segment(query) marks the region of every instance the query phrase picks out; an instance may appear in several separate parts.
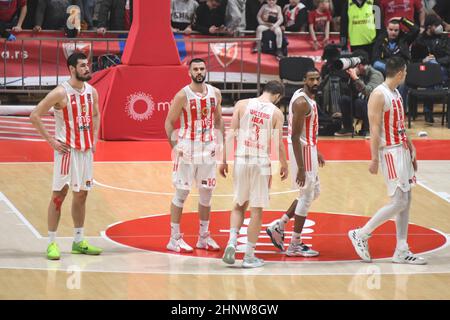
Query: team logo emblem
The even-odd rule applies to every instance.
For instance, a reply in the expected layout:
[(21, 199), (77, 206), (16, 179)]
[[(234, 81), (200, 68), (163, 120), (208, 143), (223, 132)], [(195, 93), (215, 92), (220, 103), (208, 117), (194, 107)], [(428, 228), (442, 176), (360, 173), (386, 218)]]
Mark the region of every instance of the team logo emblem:
[(77, 52), (81, 52), (85, 54), (88, 58), (89, 60), (92, 50), (91, 43), (85, 42), (79, 42), (77, 41), (76, 43), (72, 42), (63, 43), (62, 45), (62, 49), (65, 57), (67, 59), (72, 53)]
[(235, 61), (237, 57), (238, 53), (238, 45), (237, 41), (232, 43), (211, 43), (210, 46), (211, 49), (220, 65), (223, 67), (227, 67)]
[[(130, 118), (137, 121), (141, 121), (150, 119), (154, 111), (155, 105), (151, 95), (149, 95), (143, 92), (135, 92), (127, 97), (127, 101), (125, 106), (125, 110)], [(135, 109), (135, 104), (139, 101), (143, 101), (146, 105), (146, 110), (142, 113), (138, 113)]]

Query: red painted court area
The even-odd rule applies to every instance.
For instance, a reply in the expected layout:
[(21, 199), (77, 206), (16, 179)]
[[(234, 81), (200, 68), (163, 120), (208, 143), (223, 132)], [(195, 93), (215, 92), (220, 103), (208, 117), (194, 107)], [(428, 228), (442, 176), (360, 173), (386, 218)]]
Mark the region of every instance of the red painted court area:
[[(370, 217), (355, 216), (351, 215), (311, 212), (308, 216), (307, 224), (302, 235), (304, 242), (320, 252), (319, 256), (314, 258), (288, 257), (281, 253), (274, 247), (265, 233), (264, 228), (256, 247), (257, 253), (261, 258), (271, 261), (336, 261), (359, 260), (347, 236), (349, 230), (364, 225)], [(119, 223), (108, 228), (105, 233), (112, 240), (123, 245), (149, 251), (180, 255), (210, 258), (222, 258), (223, 252), (229, 237), (229, 211), (212, 212), (210, 232), (222, 249), (219, 253), (195, 249), (192, 254), (180, 254), (165, 250), (170, 234), (170, 215), (151, 216)], [(410, 223), (409, 228), (408, 242), (412, 251), (416, 253), (421, 253), (436, 249), (446, 244), (446, 238), (441, 233)], [(395, 221), (389, 221), (377, 229), (369, 241), (372, 258), (376, 259), (392, 257), (396, 244)], [(198, 235), (198, 213), (184, 213), (181, 227), (186, 242), (194, 248)], [(264, 211), (263, 223), (267, 224), (280, 217), (282, 213), (281, 211)], [(245, 249), (246, 237), (246, 227), (245, 222), (237, 243)], [(286, 231), (292, 231), (293, 227), (292, 219), (286, 227)], [(289, 234), (286, 234), (285, 245), (290, 242)], [(237, 253), (237, 259), (242, 259), (244, 253)]]
[[(155, 141), (100, 141), (97, 146), (97, 150), (95, 154), (95, 161), (166, 161), (171, 160), (169, 143), (165, 140), (159, 140)], [(0, 140), (0, 162), (49, 162), (53, 161), (53, 153), (51, 147), (45, 142), (16, 141)], [(370, 141), (366, 140), (356, 139), (354, 140), (319, 140), (318, 147), (320, 151), (324, 154), (326, 160), (370, 160)], [(416, 147), (419, 160), (450, 160), (450, 140), (440, 140), (424, 139), (412, 141)]]

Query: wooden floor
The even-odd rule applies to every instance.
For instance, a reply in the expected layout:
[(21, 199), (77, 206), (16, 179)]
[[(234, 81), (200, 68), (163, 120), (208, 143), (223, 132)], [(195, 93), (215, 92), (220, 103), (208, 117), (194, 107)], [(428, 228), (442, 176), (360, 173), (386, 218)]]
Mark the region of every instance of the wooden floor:
[[(412, 266), (394, 265), (387, 259), (368, 264), (357, 261), (304, 263), (273, 262), (258, 270), (226, 269), (219, 259), (190, 258), (142, 251), (117, 245), (101, 236), (107, 227), (118, 222), (156, 214), (167, 214), (172, 197), (163, 193), (172, 193), (170, 162), (95, 162), (95, 179), (98, 184), (89, 195), (86, 234), (92, 242), (106, 248), (101, 257), (73, 256), (68, 254), (73, 229), (70, 214), (70, 196), (65, 202), (58, 235), (64, 253), (60, 262), (45, 261), (44, 254), (47, 242), (46, 211), (51, 190), (52, 163), (0, 163), (0, 189), (4, 201), (0, 203), (0, 299), (262, 299), (286, 299), (292, 297), (299, 299), (450, 299), (450, 250), (448, 246), (428, 254), (429, 266)], [(388, 201), (382, 177), (368, 174), (368, 161), (333, 161), (320, 171), (322, 191), (319, 199), (313, 203), (311, 211), (370, 216)], [(410, 219), (412, 223), (439, 231), (446, 235), (450, 233), (450, 199), (446, 199), (445, 192), (450, 193), (450, 161), (419, 161), (419, 180), (425, 182), (414, 188)], [(290, 191), (290, 182), (280, 182), (276, 176), (273, 183), (271, 198), (270, 210), (285, 210), (295, 197), (296, 193), (282, 193)], [(213, 197), (212, 210), (229, 210), (232, 203), (232, 184), (231, 175), (228, 179), (219, 178), (215, 193), (225, 196)], [(429, 138), (450, 140), (450, 130), (440, 126), (428, 127), (416, 123), (410, 132), (416, 137), (419, 131), (427, 131)], [(197, 197), (190, 195), (184, 211), (197, 212)]]

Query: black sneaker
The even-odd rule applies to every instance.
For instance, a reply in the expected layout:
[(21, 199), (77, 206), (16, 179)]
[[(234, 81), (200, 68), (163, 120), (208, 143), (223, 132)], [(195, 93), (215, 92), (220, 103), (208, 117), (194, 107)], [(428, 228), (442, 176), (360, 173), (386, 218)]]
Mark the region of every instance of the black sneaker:
[(369, 135), (369, 131), (365, 130), (361, 130), (358, 132), (358, 136), (365, 137)]
[(347, 129), (343, 128), (345, 129), (341, 129), (333, 134), (336, 136), (351, 136), (353, 132), (352, 130)]

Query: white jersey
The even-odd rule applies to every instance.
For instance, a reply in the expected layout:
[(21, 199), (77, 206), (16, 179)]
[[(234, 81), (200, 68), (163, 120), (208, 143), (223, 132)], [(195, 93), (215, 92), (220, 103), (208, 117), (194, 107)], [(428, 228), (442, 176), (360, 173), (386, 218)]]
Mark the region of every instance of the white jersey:
[(301, 134), (300, 139), (301, 143), (305, 145), (312, 146), (317, 146), (318, 127), (318, 111), (316, 101), (310, 98), (309, 98), (307, 94), (303, 92), (303, 89), (298, 89), (294, 94), (290, 101), (289, 107), (288, 128), (288, 142), (291, 143), (292, 127), (293, 115), (292, 106), (295, 100), (301, 97), (305, 98), (310, 107), (310, 112), (305, 116), (305, 120)]
[(380, 147), (388, 147), (402, 144), (406, 144), (406, 135), (404, 123), (405, 119), (405, 115), (402, 98), (397, 88), (393, 91), (383, 83), (374, 89), (382, 92), (385, 98), (385, 105), (384, 103), (381, 131), (380, 138), (381, 136)]
[(179, 139), (200, 142), (206, 142), (213, 141), (215, 136), (214, 133), (214, 114), (217, 104), (217, 99), (214, 88), (210, 85), (206, 84), (207, 92), (205, 96), (201, 96), (190, 89), (189, 85), (184, 87), (183, 89), (186, 95), (187, 101), (183, 109), (180, 121)]
[(93, 144), (93, 124), (92, 120), (94, 99), (93, 98), (93, 87), (85, 82), (85, 89), (81, 92), (75, 90), (67, 81), (62, 83), (62, 85), (66, 92), (67, 100), (67, 104), (62, 110), (54, 109), (54, 115), (56, 124), (55, 135), (56, 139), (77, 150), (84, 151), (92, 148)]
[(268, 159), (270, 154), (270, 143), (273, 132), (273, 115), (276, 108), (274, 104), (260, 101), (256, 98), (249, 100), (244, 114), (240, 120), (239, 129), (237, 140), (237, 144), (236, 157), (249, 157), (259, 159), (261, 158)]

